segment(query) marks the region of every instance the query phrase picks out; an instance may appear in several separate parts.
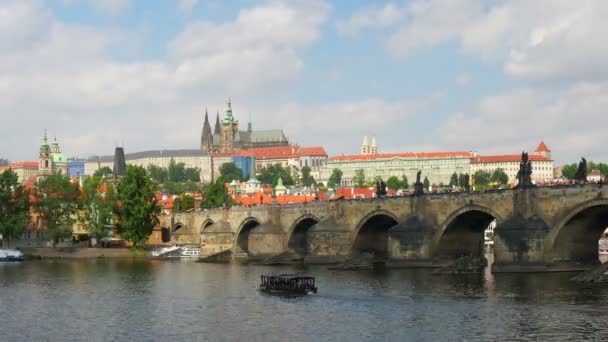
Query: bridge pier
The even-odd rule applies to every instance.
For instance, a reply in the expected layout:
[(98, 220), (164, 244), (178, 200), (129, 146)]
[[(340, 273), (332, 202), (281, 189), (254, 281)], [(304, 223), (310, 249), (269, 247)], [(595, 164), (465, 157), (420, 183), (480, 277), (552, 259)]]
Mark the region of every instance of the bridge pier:
[(432, 253), (431, 249), (433, 237), (437, 229), (435, 225), (422, 221), (416, 217), (410, 217), (405, 221), (388, 230), (388, 235), (389, 257), (387, 262), (387, 266), (396, 268), (401, 267), (433, 267)]
[(510, 272), (549, 271), (550, 267), (545, 260), (544, 242), (549, 229), (545, 222), (537, 218), (532, 218), (526, 219), (519, 215), (510, 218), (502, 223), (498, 224), (494, 231), (494, 263), (492, 267), (492, 272)]
[(248, 250), (246, 251), (249, 255), (249, 260), (259, 260), (280, 254), (286, 251), (284, 249), (285, 241), (284, 243), (285, 235), (280, 226), (270, 223), (265, 223), (256, 227), (249, 233)]
[(337, 223), (334, 218), (320, 222), (311, 228), (310, 228), (307, 234), (308, 248), (308, 254), (305, 258), (305, 262), (312, 263), (331, 263), (340, 262), (346, 260), (350, 257), (352, 250), (352, 229), (347, 225)]

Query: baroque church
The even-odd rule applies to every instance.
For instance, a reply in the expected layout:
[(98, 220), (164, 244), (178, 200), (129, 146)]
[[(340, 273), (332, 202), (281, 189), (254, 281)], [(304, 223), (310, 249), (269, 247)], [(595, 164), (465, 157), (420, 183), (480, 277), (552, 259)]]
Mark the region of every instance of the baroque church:
[(267, 130), (253, 131), (251, 119), (249, 122), (246, 131), (239, 130), (239, 121), (234, 117), (231, 102), (229, 99), (226, 114), (221, 120), (218, 112), (215, 124), (214, 130), (212, 131), (207, 111), (205, 113), (205, 117), (201, 137), (201, 150), (210, 153), (216, 152), (227, 153), (237, 150), (261, 147), (266, 147), (287, 146), (289, 143), (282, 130)]
[(46, 132), (45, 130), (43, 141), (40, 147), (38, 171), (38, 176), (48, 176), (54, 174), (58, 174), (69, 175), (69, 162), (66, 156), (61, 151), (56, 137), (53, 142), (49, 144)]

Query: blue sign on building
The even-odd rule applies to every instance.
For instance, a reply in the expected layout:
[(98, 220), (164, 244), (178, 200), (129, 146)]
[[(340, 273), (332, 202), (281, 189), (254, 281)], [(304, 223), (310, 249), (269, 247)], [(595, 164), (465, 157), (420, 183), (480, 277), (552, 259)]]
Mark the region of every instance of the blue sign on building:
[(69, 173), (70, 177), (78, 177), (85, 174), (85, 160), (83, 159), (70, 159), (69, 162)]

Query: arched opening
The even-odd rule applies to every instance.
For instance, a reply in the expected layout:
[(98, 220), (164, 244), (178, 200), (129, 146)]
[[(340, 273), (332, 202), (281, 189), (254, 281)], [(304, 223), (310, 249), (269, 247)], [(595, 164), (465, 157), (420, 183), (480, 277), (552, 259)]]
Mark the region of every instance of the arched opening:
[(443, 230), (434, 251), (435, 259), (445, 259), (452, 260), (466, 256), (483, 257), (486, 249), (485, 245), (489, 243), (488, 239), (493, 240), (493, 230), (496, 218), (492, 215), (482, 210), (469, 210), (458, 215), (449, 221)]
[(238, 234), (237, 241), (237, 246), (245, 252), (248, 253), (249, 249), (249, 235), (253, 229), (260, 225), (258, 221), (254, 219), (249, 219), (242, 224)]
[(173, 232), (177, 232), (179, 229), (183, 228), (183, 224), (179, 223), (177, 223), (174, 225)]
[(211, 220), (209, 219), (207, 220), (202, 224), (200, 232), (202, 234), (205, 229), (213, 225), (215, 223)]
[(309, 249), (308, 244), (308, 240), (307, 236), (309, 229), (318, 223), (318, 220), (308, 217), (299, 221), (294, 227), (288, 242), (288, 248), (296, 253), (301, 256), (307, 256)]
[(606, 242), (602, 240), (605, 231), (608, 227), (608, 204), (602, 204), (588, 207), (576, 213), (563, 224), (557, 233), (553, 247), (553, 257), (554, 261), (568, 261), (586, 264), (596, 264), (600, 261), (606, 261), (607, 248), (601, 246)]
[(359, 229), (353, 245), (353, 255), (365, 253), (372, 253), (375, 262), (384, 262), (388, 257), (388, 230), (398, 224), (398, 221), (393, 217), (387, 214), (377, 214), (365, 220)]

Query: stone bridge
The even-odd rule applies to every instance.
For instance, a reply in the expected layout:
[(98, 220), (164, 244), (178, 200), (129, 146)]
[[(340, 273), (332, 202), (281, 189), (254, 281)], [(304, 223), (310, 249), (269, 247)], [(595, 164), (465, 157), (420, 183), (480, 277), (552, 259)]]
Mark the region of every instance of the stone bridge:
[(289, 252), (300, 256), (307, 262), (314, 263), (342, 261), (362, 251), (373, 251), (375, 256), (383, 258), (389, 266), (402, 267), (414, 266), (425, 267), (441, 266), (458, 257), (466, 255), (482, 255), (485, 229), (493, 220), (497, 221), (494, 239), (494, 271), (553, 270), (584, 269), (598, 263), (598, 240), (608, 225), (608, 187), (592, 184), (586, 185), (475, 193), (456, 193), (379, 199), (343, 200), (292, 205), (277, 205), (257, 207), (235, 207), (228, 210), (211, 210), (163, 216), (163, 226), (171, 229), (173, 242), (180, 244), (200, 244), (202, 256), (210, 256), (230, 249), (234, 258), (260, 260)]

